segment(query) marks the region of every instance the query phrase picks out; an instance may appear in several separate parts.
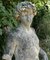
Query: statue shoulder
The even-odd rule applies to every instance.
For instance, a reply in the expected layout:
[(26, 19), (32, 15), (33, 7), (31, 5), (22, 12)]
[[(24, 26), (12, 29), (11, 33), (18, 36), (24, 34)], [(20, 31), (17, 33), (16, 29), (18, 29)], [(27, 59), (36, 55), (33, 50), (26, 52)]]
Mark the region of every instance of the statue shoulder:
[(32, 27), (31, 26), (32, 31), (36, 33), (35, 29)]
[(10, 35), (14, 37), (15, 36), (19, 34), (20, 30), (15, 28), (16, 29), (11, 29), (11, 31), (9, 31), (8, 35)]
[(5, 38), (9, 40), (9, 39), (13, 40), (11, 39), (16, 39), (16, 40), (20, 38), (22, 35), (22, 29), (20, 29), (19, 27), (17, 28), (12, 29), (6, 33), (7, 37)]

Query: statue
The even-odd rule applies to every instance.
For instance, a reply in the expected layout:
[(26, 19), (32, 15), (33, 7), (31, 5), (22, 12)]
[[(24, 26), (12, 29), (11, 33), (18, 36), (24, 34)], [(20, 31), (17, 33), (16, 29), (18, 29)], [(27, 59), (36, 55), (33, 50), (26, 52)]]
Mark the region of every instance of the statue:
[(19, 27), (14, 30), (16, 31), (12, 31), (8, 33), (7, 41), (6, 46), (4, 50), (4, 56), (3, 54), (2, 59), (7, 60), (12, 60), (12, 57), (14, 53), (15, 59), (16, 60), (39, 60), (39, 53), (43, 58), (43, 60), (48, 60), (47, 54), (43, 51), (45, 50), (42, 50), (39, 46), (39, 40), (36, 34), (34, 29), (30, 27), (30, 26), (32, 22), (33, 18), (36, 14), (37, 13), (36, 10), (35, 4), (31, 4), (33, 3), (27, 1), (19, 3), (18, 4), (16, 8), (16, 14), (15, 12), (16, 16), (15, 14), (16, 19), (19, 19), (21, 22)]

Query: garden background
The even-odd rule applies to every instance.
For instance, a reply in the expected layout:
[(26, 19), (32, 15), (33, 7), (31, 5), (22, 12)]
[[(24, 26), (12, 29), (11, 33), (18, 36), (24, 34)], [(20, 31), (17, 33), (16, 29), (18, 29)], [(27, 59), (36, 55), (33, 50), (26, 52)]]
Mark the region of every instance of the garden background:
[[(34, 17), (33, 22), (31, 26), (34, 27), (38, 37), (39, 37), (40, 42), (40, 46), (46, 51), (49, 59), (50, 60), (50, 1), (48, 0), (26, 0), (27, 1), (31, 1), (31, 2), (36, 4), (37, 11), (37, 15)], [(2, 60), (3, 51), (5, 44), (6, 41), (4, 40), (6, 37), (6, 35), (4, 29), (8, 29), (9, 26), (9, 29), (15, 29), (13, 28), (18, 27), (19, 23), (20, 25), (19, 21), (16, 20), (14, 16), (15, 14), (14, 15), (16, 5), (20, 2), (25, 1), (25, 0), (0, 0), (0, 60)]]

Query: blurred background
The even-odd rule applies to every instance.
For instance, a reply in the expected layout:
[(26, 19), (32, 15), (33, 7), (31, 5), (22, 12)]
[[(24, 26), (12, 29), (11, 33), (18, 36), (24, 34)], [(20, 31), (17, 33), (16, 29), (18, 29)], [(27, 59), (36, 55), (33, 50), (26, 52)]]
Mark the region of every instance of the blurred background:
[(15, 29), (14, 28), (19, 26), (20, 22), (15, 19), (14, 14), (16, 5), (20, 2), (25, 1), (29, 1), (36, 4), (37, 12), (37, 14), (34, 18), (31, 26), (35, 29), (37, 35), (40, 41), (40, 47), (42, 47), (46, 52), (48, 56), (49, 60), (50, 60), (50, 0), (0, 0), (0, 60), (2, 60), (2, 58), (1, 58), (3, 54), (3, 50), (6, 42), (5, 37), (6, 39), (6, 34), (4, 30), (4, 29), (8, 29), (7, 26), (11, 29)]

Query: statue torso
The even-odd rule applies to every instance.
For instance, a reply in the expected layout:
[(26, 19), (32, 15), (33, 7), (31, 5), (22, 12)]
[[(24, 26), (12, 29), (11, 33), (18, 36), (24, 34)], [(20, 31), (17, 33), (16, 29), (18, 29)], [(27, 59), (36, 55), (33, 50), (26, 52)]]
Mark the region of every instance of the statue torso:
[(15, 56), (15, 59), (18, 60), (38, 60), (39, 48), (39, 40), (37, 36), (36, 35), (35, 31), (30, 28), (30, 30), (28, 31), (25, 30), (21, 27), (19, 27), (14, 34), (15, 37), (16, 35), (16, 41), (18, 41), (18, 44), (15, 50), (15, 54), (14, 52)]

